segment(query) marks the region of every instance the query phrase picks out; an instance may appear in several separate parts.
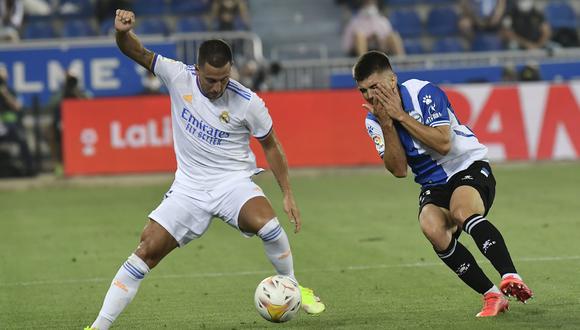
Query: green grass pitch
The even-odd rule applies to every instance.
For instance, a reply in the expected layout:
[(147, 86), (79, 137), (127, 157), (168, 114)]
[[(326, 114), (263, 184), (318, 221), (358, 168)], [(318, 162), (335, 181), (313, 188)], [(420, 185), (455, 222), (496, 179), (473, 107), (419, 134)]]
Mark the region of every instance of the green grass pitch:
[[(269, 328), (328, 329), (580, 329), (580, 216), (578, 212), (580, 193), (580, 163), (554, 163), (548, 164), (494, 166), (498, 183), (495, 203), (488, 217), (503, 233), (517, 268), (537, 295), (527, 306), (512, 300), (510, 312), (493, 319), (477, 319), (473, 316), (481, 309), (481, 298), (464, 285), (436, 256), (420, 231), (417, 221), (418, 186), (410, 179), (396, 179), (378, 170), (322, 170), (318, 173), (293, 172), (293, 187), (303, 218), (303, 231), (295, 236), (281, 209), (281, 196), (271, 175), (267, 174), (256, 179), (272, 201), (291, 239), (297, 277), (304, 285), (313, 287), (327, 305), (327, 311), (321, 316), (311, 317), (303, 313), (287, 324), (270, 324), (259, 316), (253, 305), (253, 291), (261, 279), (275, 272), (264, 255), (259, 239), (246, 239), (220, 221), (215, 221), (204, 237), (171, 254), (147, 276), (134, 300), (113, 326), (118, 329), (246, 329)], [(80, 329), (94, 320), (113, 275), (136, 246), (148, 212), (156, 207), (170, 183), (163, 183), (126, 186), (68, 187), (61, 185), (17, 191), (0, 190), (0, 329)], [(471, 250), (495, 283), (499, 283), (499, 276), (474, 246), (470, 236), (463, 234), (461, 240)]]

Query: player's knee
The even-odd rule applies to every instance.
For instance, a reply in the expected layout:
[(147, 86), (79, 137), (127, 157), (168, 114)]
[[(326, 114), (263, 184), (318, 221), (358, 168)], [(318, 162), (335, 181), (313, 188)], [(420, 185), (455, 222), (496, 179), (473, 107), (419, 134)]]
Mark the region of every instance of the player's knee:
[(161, 260), (165, 256), (164, 249), (150, 240), (144, 240), (140, 242), (140, 243), (135, 252), (135, 256), (136, 255), (147, 264), (150, 269), (154, 268)]
[(265, 242), (274, 241), (278, 239), (283, 233), (283, 229), (279, 223), (278, 218), (274, 217), (266, 223), (257, 231), (257, 235)]
[(441, 225), (439, 223), (435, 218), (427, 216), (421, 216), (420, 219), (420, 226), (423, 233), (427, 238), (431, 241), (438, 238), (440, 230)]
[(452, 219), (454, 223), (461, 227), (463, 226), (463, 224), (468, 217), (474, 214), (474, 211), (465, 207), (464, 207), (458, 206), (460, 207), (455, 207), (450, 210), (450, 214)]

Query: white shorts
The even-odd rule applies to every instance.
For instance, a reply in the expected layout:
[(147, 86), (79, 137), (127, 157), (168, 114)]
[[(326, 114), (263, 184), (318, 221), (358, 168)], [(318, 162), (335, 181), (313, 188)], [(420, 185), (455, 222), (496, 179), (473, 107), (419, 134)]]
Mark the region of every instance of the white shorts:
[[(239, 230), (238, 217), (241, 209), (246, 202), (252, 198), (259, 196), (265, 196), (261, 188), (249, 178), (242, 178), (208, 191), (187, 191), (180, 188), (178, 184), (174, 183), (159, 206), (149, 214), (149, 218), (155, 221), (165, 228), (176, 240), (180, 246), (184, 246), (192, 240), (201, 237), (209, 227), (213, 217), (219, 217), (229, 225)], [(250, 237), (254, 234), (242, 232), (243, 236)]]

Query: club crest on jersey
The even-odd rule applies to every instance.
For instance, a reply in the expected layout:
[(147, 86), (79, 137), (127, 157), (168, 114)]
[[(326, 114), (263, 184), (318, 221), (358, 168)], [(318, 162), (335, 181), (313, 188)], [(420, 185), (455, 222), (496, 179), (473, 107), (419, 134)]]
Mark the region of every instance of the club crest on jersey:
[(221, 122), (226, 124), (230, 122), (230, 118), (229, 113), (228, 111), (222, 111), (222, 112), (219, 117), (219, 119)]
[(376, 146), (381, 147), (381, 148), (384, 147), (384, 143), (383, 138), (379, 135), (374, 135), (373, 138), (373, 140)]
[[(427, 95), (423, 97), (422, 102), (428, 106), (429, 111), (431, 114), (431, 116), (435, 116), (436, 114), (438, 114), (436, 109), (436, 105), (433, 100), (432, 101), (431, 95)], [(439, 116), (436, 116), (437, 117), (433, 119), (435, 119)], [(440, 114), (439, 115), (440, 117)]]

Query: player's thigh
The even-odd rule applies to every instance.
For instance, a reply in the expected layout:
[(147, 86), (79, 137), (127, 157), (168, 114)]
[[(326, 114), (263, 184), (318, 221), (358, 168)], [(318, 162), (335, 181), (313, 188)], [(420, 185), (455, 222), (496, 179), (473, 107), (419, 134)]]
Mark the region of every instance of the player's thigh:
[(214, 214), (222, 219), (231, 226), (238, 229), (246, 236), (251, 236), (257, 233), (262, 226), (270, 220), (275, 217), (275, 213), (269, 201), (264, 194), (261, 188), (248, 178), (236, 181), (221, 191), (215, 193), (217, 206), (214, 210)]
[(476, 161), (465, 170), (458, 173), (452, 177), (450, 184), (452, 192), (451, 196), (449, 210), (450, 208), (452, 218), (457, 224), (462, 225), (467, 218), (474, 214), (486, 215), (492, 207), (495, 196), (495, 191), (496, 181), (489, 163), (484, 161)]
[(449, 211), (446, 209), (433, 204), (427, 204), (423, 206), (419, 215), (419, 221), (421, 229), (426, 238), (440, 251), (444, 250), (449, 244), (454, 233), (457, 232), (457, 227), (449, 220)]
[(464, 221), (473, 214), (479, 214), (483, 215), (485, 212), (485, 207), (479, 191), (475, 187), (464, 185), (456, 188), (453, 192), (451, 197), (450, 206), (451, 217), (457, 224), (462, 226)]
[(264, 196), (257, 196), (248, 200), (241, 208), (238, 218), (238, 224), (240, 229), (245, 232), (256, 234), (265, 224), (276, 216), (274, 211), (268, 199)]

